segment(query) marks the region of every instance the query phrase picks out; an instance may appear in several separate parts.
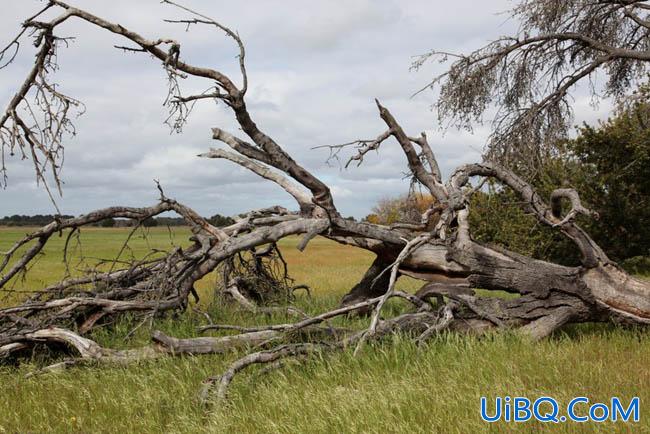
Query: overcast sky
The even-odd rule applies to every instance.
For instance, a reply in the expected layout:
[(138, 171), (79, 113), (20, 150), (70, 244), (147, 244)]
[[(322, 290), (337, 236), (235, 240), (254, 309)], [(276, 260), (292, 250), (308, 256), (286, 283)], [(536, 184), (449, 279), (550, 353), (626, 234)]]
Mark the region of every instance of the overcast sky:
[[(403, 179), (407, 164), (396, 143), (386, 143), (378, 154), (369, 154), (362, 167), (344, 170), (324, 164), (329, 152), (311, 147), (373, 137), (384, 131), (373, 100), (376, 96), (388, 107), (412, 136), (425, 129), (445, 175), (462, 163), (479, 160), (489, 129), (481, 126), (472, 133), (454, 131), (440, 132), (431, 105), (435, 95), (427, 91), (411, 99), (411, 95), (441, 70), (441, 65), (430, 64), (418, 72), (408, 71), (414, 56), (432, 49), (466, 53), (501, 35), (511, 33), (515, 25), (502, 13), (512, 5), (510, 1), (442, 0), (282, 0), (210, 1), (188, 0), (184, 3), (236, 29), (246, 44), (250, 86), (247, 98), (250, 111), (260, 127), (301, 163), (331, 186), (336, 204), (344, 215), (364, 216), (379, 198), (405, 193), (409, 184)], [(111, 47), (126, 41), (78, 20), (71, 20), (58, 30), (58, 36), (75, 36), (76, 40), (60, 53), (60, 69), (54, 76), (64, 92), (85, 102), (88, 111), (76, 122), (78, 135), (66, 143), (63, 198), (56, 198), (62, 213), (76, 214), (111, 205), (147, 205), (156, 202), (157, 194), (153, 179), (159, 179), (167, 194), (208, 216), (217, 213), (230, 215), (256, 208), (278, 204), (296, 208), (284, 191), (226, 161), (200, 159), (195, 156), (218, 144), (211, 139), (210, 128), (216, 126), (237, 133), (230, 111), (206, 102), (196, 108), (183, 134), (172, 134), (163, 123), (167, 113), (162, 104), (166, 91), (165, 75), (160, 63), (143, 54), (121, 52)], [(215, 68), (237, 78), (236, 47), (221, 33), (195, 27), (187, 34), (184, 28), (161, 21), (166, 18), (179, 18), (187, 16), (155, 0), (70, 0), (75, 5), (134, 30), (151, 39), (170, 37), (181, 41), (183, 60)], [(36, 186), (29, 160), (8, 159), (9, 186), (0, 192), (0, 215), (55, 212), (42, 188)], [(39, 0), (0, 0), (3, 6), (0, 18), (0, 41), (8, 41), (19, 28), (20, 22), (43, 5)], [(6, 106), (33, 62), (34, 48), (26, 43), (14, 65), (0, 71), (0, 105)], [(609, 106), (603, 103), (595, 112), (579, 92), (576, 101), (577, 121), (606, 117)], [(210, 86), (183, 82), (187, 92)]]

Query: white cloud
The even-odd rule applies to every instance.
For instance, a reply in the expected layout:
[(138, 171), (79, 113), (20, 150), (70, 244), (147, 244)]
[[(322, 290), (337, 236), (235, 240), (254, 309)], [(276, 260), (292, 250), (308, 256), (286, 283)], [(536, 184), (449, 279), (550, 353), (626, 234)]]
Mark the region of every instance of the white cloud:
[[(478, 159), (489, 130), (479, 127), (474, 134), (452, 131), (442, 136), (430, 110), (433, 94), (409, 97), (441, 68), (433, 63), (419, 73), (408, 71), (413, 56), (434, 48), (450, 51), (467, 51), (513, 28), (497, 14), (512, 5), (506, 0), (483, 2), (461, 0), (451, 3), (440, 0), (282, 0), (212, 1), (187, 0), (188, 5), (238, 30), (246, 44), (250, 86), (247, 103), (257, 123), (301, 163), (331, 185), (336, 202), (344, 215), (365, 216), (378, 198), (407, 191), (406, 162), (397, 144), (386, 142), (378, 154), (368, 154), (362, 167), (342, 171), (324, 164), (328, 152), (311, 147), (373, 137), (385, 130), (372, 99), (379, 96), (409, 132), (429, 131), (429, 139), (446, 174), (455, 166)], [(158, 195), (152, 179), (159, 178), (167, 194), (193, 206), (204, 215), (238, 213), (248, 209), (278, 204), (294, 207), (289, 196), (274, 185), (224, 161), (198, 159), (195, 155), (216, 145), (210, 138), (210, 127), (217, 126), (238, 134), (239, 129), (225, 106), (199, 105), (182, 135), (172, 134), (163, 123), (167, 111), (162, 107), (166, 86), (161, 65), (146, 55), (122, 53), (111, 47), (124, 40), (79, 21), (70, 21), (60, 31), (63, 36), (76, 36), (78, 40), (60, 54), (61, 68), (56, 77), (63, 90), (87, 103), (88, 113), (78, 120), (78, 136), (67, 142), (64, 197), (59, 201), (63, 212), (76, 214), (108, 205), (153, 203)], [(169, 37), (181, 40), (183, 57), (198, 64), (215, 67), (239, 81), (235, 45), (220, 32), (196, 26), (187, 34), (183, 26), (165, 24), (162, 19), (185, 16), (157, 0), (131, 1), (76, 0), (78, 6), (137, 30), (148, 38)], [(35, 188), (29, 162), (9, 161), (9, 188), (0, 192), (0, 215), (53, 211), (43, 190)], [(14, 66), (0, 71), (0, 105), (7, 103), (33, 61), (33, 47), (26, 43)], [(37, 1), (5, 2), (0, 20), (0, 41), (9, 41), (22, 20), (42, 5)], [(182, 87), (188, 90), (202, 90), (211, 84), (189, 79)]]

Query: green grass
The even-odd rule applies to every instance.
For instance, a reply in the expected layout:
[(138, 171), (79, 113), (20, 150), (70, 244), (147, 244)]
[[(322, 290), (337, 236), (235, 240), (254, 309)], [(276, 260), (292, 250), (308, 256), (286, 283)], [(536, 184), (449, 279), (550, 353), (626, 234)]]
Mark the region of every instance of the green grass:
[[(0, 432), (213, 432), (236, 433), (261, 432), (372, 432), (474, 433), (479, 432), (650, 432), (647, 404), (650, 400), (650, 333), (604, 326), (587, 325), (573, 328), (541, 343), (532, 343), (510, 334), (493, 334), (481, 338), (444, 334), (420, 349), (400, 335), (365, 349), (359, 358), (347, 352), (314, 357), (304, 364), (294, 363), (262, 376), (257, 368), (236, 377), (230, 390), (230, 401), (224, 406), (205, 409), (198, 405), (197, 392), (202, 380), (223, 370), (237, 355), (168, 358), (120, 367), (81, 367), (25, 379), (25, 375), (45, 362), (40, 357), (18, 367), (0, 366)], [(505, 395), (534, 397), (550, 395), (565, 403), (575, 396), (588, 396), (592, 402), (608, 402), (611, 395), (627, 399), (639, 395), (641, 402), (640, 424), (543, 424), (537, 423), (488, 425), (479, 418), (479, 398)], [(296, 303), (311, 313), (334, 306), (344, 292), (357, 281), (372, 259), (370, 254), (317, 237), (301, 255), (294, 247), (296, 239), (283, 239), (281, 246), (296, 282), (309, 284), (315, 291), (312, 301), (302, 297)], [(108, 258), (118, 251), (128, 231), (121, 229), (93, 229), (82, 232), (82, 246), (87, 256)], [(51, 282), (65, 273), (60, 254), (65, 238), (57, 238), (20, 287), (32, 289), (45, 282)], [(213, 277), (208, 277), (199, 285), (203, 305), (216, 322), (246, 324), (286, 320), (282, 318), (259, 318), (209, 304)], [(164, 228), (151, 229), (146, 240), (138, 235), (132, 240), (133, 256), (142, 256), (149, 246), (168, 248), (171, 243), (184, 244), (188, 231), (179, 228), (171, 236)], [(147, 342), (149, 329), (141, 329), (129, 340), (123, 339), (132, 326), (125, 320), (112, 330), (99, 330), (93, 337), (102, 344), (120, 348), (138, 346)], [(181, 337), (196, 336), (195, 327), (204, 323), (200, 316), (188, 313), (175, 320), (161, 318), (153, 327)], [(26, 230), (0, 229), (0, 252), (4, 250)], [(418, 286), (416, 281), (406, 280), (399, 284), (410, 291)], [(391, 310), (400, 310), (400, 303), (393, 303)], [(339, 320), (348, 325), (360, 325), (353, 321)]]

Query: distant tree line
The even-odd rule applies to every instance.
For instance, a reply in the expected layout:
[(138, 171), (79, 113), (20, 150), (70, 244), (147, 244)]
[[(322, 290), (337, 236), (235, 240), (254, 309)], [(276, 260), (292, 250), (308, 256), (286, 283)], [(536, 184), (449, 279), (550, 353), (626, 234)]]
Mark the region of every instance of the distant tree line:
[[(46, 215), (37, 214), (32, 216), (28, 215), (17, 215), (7, 216), (0, 219), (0, 225), (7, 226), (44, 226), (55, 220), (55, 216), (50, 214)], [(57, 218), (63, 219), (72, 218), (75, 216), (69, 215), (62, 215)]]
[[(56, 216), (51, 214), (45, 215), (38, 214), (33, 216), (27, 215), (13, 215), (0, 218), (0, 226), (12, 226), (16, 227), (25, 226), (43, 226), (48, 224), (58, 218), (62, 220), (75, 217), (71, 215), (64, 215)], [(166, 226), (185, 226), (186, 224), (183, 218), (177, 217), (157, 217), (147, 219), (141, 223), (145, 227)], [(117, 219), (109, 218), (96, 223), (92, 226), (101, 227), (132, 227), (136, 225), (138, 221), (131, 219)], [(212, 225), (219, 227), (232, 224), (236, 221), (231, 217), (216, 214), (207, 219)]]

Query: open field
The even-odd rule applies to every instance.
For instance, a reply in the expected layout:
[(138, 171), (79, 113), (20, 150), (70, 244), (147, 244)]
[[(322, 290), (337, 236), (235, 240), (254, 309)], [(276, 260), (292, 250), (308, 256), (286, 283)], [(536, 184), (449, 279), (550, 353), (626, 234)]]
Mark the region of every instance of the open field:
[[(68, 371), (25, 379), (25, 374), (36, 369), (43, 359), (18, 367), (0, 367), (0, 432), (333, 432), (428, 432), (451, 433), (501, 432), (650, 432), (650, 415), (646, 407), (650, 399), (650, 333), (601, 325), (576, 327), (538, 344), (507, 334), (491, 335), (481, 338), (444, 334), (421, 349), (399, 336), (367, 348), (357, 359), (349, 352), (317, 357), (304, 364), (291, 364), (264, 376), (254, 369), (234, 379), (228, 405), (205, 410), (197, 405), (196, 393), (202, 379), (217, 374), (238, 355), (169, 358), (121, 367), (75, 368)], [(588, 396), (592, 402), (608, 402), (613, 395), (625, 400), (639, 395), (641, 403), (641, 422), (631, 425), (622, 423), (545, 425), (538, 423), (488, 425), (479, 418), (479, 397), (507, 396), (537, 397), (547, 395), (566, 403), (574, 396)], [(292, 248), (297, 239), (289, 237), (280, 243), (295, 281), (313, 287), (313, 301), (302, 296), (296, 303), (310, 313), (332, 306), (357, 281), (372, 259), (370, 254), (317, 237), (303, 254)], [(128, 229), (85, 229), (81, 236), (81, 249), (87, 258), (110, 258), (119, 251)], [(48, 243), (45, 254), (20, 287), (29, 290), (44, 282), (52, 282), (66, 271), (60, 258), (65, 236)], [(151, 228), (146, 238), (137, 232), (126, 255), (142, 256), (150, 247), (163, 249), (186, 242), (187, 229)], [(206, 278), (200, 284), (201, 305), (219, 323), (253, 324), (262, 321), (282, 321), (278, 318), (261, 319), (209, 304), (214, 279)], [(142, 328), (128, 341), (123, 338), (133, 326), (125, 322), (112, 332), (102, 331), (93, 336), (102, 344), (118, 347), (138, 346), (147, 341), (149, 330)], [(178, 337), (196, 336), (195, 326), (205, 323), (201, 316), (187, 312), (178, 320), (160, 319), (153, 326)], [(0, 252), (28, 230), (23, 228), (0, 228)], [(407, 279), (399, 285), (412, 291), (419, 283)], [(74, 241), (70, 245), (71, 264), (79, 252)], [(404, 306), (395, 302), (390, 309), (397, 310)], [(357, 321), (350, 321), (350, 326), (361, 326)]]

